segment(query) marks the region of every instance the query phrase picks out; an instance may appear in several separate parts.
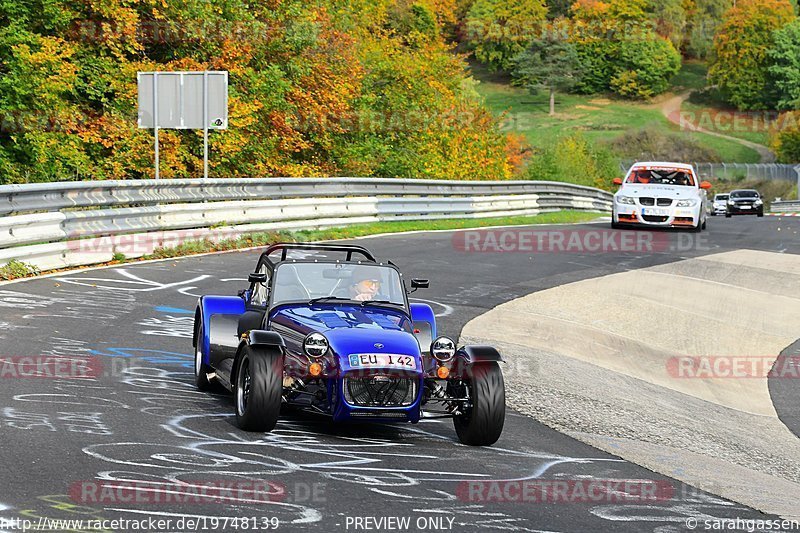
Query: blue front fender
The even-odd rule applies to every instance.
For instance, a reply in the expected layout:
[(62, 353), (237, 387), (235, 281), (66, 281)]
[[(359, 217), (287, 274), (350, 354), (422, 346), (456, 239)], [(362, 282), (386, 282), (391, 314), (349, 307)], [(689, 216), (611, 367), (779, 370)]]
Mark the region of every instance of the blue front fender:
[(434, 339), (438, 336), (435, 316), (431, 306), (421, 303), (411, 303), (410, 308), (415, 337), (416, 337), (419, 343), (421, 352), (425, 353), (429, 352), (430, 345)]
[[(240, 297), (218, 296), (203, 296), (199, 299), (195, 319), (195, 346), (200, 348), (203, 362), (208, 365), (213, 366), (212, 361), (219, 361), (227, 357), (233, 357), (239, 344), (238, 331), (238, 319), (245, 311), (245, 301)], [(202, 336), (198, 335), (202, 329)]]

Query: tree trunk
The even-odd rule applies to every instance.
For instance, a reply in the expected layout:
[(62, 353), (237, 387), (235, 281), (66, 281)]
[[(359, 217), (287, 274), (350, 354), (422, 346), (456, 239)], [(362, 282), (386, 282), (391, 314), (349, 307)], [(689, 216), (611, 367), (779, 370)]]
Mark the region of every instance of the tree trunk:
[(554, 116), (555, 114), (555, 91), (553, 87), (551, 87), (550, 90), (550, 113), (549, 111), (550, 116)]

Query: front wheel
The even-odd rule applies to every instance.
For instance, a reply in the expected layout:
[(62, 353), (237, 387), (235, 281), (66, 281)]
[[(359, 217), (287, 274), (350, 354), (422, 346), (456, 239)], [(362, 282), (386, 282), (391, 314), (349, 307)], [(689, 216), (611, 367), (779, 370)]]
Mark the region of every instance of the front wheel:
[(464, 414), (454, 417), (454, 424), (457, 435), (461, 443), (472, 446), (488, 446), (493, 444), (499, 439), (504, 425), (505, 413), (505, 393), (504, 380), (499, 364), (495, 362), (472, 365), (467, 371), (467, 378), (466, 385), (469, 392), (470, 405)]
[(282, 397), (283, 355), (274, 350), (267, 350), (246, 346), (238, 361), (236, 372), (234, 392), (236, 417), (237, 425), (245, 431), (268, 432), (274, 429), (280, 412)]

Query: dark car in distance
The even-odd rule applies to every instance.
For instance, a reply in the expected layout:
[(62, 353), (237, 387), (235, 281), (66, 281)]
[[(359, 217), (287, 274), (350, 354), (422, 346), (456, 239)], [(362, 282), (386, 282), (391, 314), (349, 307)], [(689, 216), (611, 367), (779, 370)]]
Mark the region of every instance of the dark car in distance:
[(764, 205), (762, 197), (758, 191), (749, 189), (743, 189), (741, 190), (735, 190), (731, 192), (727, 202), (727, 207), (725, 215), (728, 219), (734, 215), (756, 215), (759, 217), (764, 217)]

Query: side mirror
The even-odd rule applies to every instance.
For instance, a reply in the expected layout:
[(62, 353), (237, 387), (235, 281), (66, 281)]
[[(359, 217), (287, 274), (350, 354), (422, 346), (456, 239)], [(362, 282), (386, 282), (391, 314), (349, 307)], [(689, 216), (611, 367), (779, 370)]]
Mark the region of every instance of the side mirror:
[(703, 189), (708, 190), (712, 188), (712, 184), (710, 182), (706, 181), (702, 181), (700, 184), (700, 188)]
[(425, 279), (424, 279), (415, 278), (411, 280), (411, 288), (414, 289), (425, 289), (429, 288), (430, 284), (429, 280)]
[(618, 186), (622, 185), (623, 181), (622, 178), (614, 178), (613, 180), (613, 184)]
[(262, 284), (267, 282), (267, 274), (263, 273), (251, 273), (248, 277), (248, 282), (256, 284)]

